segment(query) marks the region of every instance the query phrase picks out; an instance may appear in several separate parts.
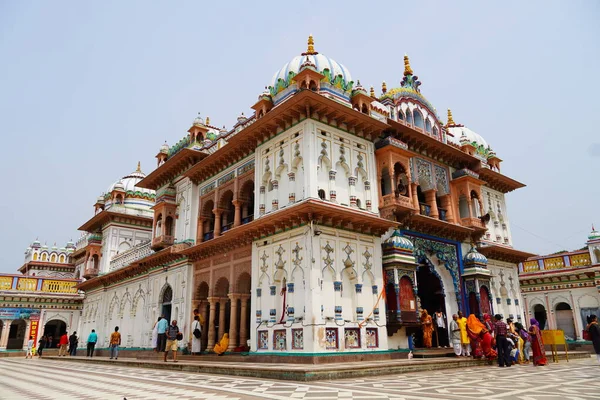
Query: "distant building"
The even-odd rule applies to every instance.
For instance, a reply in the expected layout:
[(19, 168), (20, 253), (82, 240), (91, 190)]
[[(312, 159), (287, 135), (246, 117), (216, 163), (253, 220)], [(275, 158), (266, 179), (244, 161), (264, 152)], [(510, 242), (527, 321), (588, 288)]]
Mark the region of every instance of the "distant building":
[(560, 329), (564, 331), (566, 336), (572, 339), (582, 339), (582, 332), (587, 324), (587, 316), (594, 314), (600, 317), (600, 233), (593, 228), (585, 247), (579, 250), (570, 252), (563, 252), (542, 256), (533, 257), (519, 264), (519, 281), (524, 300), (528, 318), (535, 317), (544, 329)]

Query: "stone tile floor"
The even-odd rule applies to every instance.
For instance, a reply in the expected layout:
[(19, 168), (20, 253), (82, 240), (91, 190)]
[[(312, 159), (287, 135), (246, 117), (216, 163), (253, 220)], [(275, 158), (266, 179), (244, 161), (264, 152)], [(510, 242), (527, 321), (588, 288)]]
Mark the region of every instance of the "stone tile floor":
[(127, 367), (39, 359), (28, 360), (12, 358), (0, 359), (0, 399), (82, 399), (146, 400), (155, 399), (310, 399), (468, 399), (569, 400), (588, 400), (600, 398), (600, 367), (594, 357), (538, 367), (528, 365), (499, 368), (495, 366), (486, 366), (434, 371), (429, 371), (364, 378), (300, 383), (281, 381)]

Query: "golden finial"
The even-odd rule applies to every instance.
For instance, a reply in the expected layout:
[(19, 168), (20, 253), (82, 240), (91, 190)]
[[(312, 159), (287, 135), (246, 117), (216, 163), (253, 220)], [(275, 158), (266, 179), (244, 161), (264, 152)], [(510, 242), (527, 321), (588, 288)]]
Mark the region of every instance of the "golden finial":
[(384, 95), (387, 91), (387, 86), (385, 81), (383, 81), (382, 84), (382, 92)]
[(448, 109), (447, 114), (448, 121), (447, 122), (447, 126), (454, 125), (455, 125), (455, 123), (453, 119), (452, 113), (450, 109)]
[(408, 55), (405, 54), (404, 57), (404, 68), (405, 66), (404, 72), (404, 76), (411, 75), (413, 75), (413, 72), (411, 68), (409, 59)]
[(370, 96), (372, 97), (376, 97), (375, 94), (374, 88), (372, 85), (370, 88)]
[(210, 119), (207, 115), (206, 120), (206, 125), (209, 126), (210, 124)]
[(139, 160), (138, 162), (136, 172), (141, 172), (141, 164)]
[(312, 34), (308, 36), (308, 43), (307, 50), (304, 54), (303, 52), (302, 55), (315, 55), (319, 53), (315, 51), (314, 46), (314, 40)]

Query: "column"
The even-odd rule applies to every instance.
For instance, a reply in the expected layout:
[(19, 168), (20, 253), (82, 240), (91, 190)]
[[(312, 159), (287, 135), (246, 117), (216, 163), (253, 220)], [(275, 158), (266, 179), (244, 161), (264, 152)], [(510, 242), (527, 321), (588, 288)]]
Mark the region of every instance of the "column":
[[(569, 291), (569, 293), (571, 301), (571, 306), (573, 317), (575, 332), (575, 338), (576, 340), (581, 339), (581, 331), (579, 325), (579, 321), (578, 323), (579, 318), (576, 313), (576, 304), (573, 299), (572, 291)], [(586, 320), (582, 322), (585, 324)]]
[(356, 177), (352, 176), (350, 176), (349, 178), (348, 176), (349, 194), (349, 203), (351, 207), (356, 207), (357, 205), (357, 198), (355, 194)]
[(413, 205), (413, 207), (417, 209), (418, 210), (420, 209), (417, 191), (417, 185), (416, 183), (412, 183), (410, 184), (411, 190)]
[(221, 216), (222, 210), (218, 209), (214, 209), (213, 212), (215, 216), (214, 227), (214, 238), (220, 236), (221, 232)]
[(14, 320), (3, 320), (3, 328), (2, 333), (0, 339), (0, 348), (2, 349), (6, 349), (10, 330), (11, 325), (13, 321)]
[(226, 298), (220, 298), (219, 300), (220, 306), (219, 321), (218, 336), (217, 341), (219, 341), (223, 336), (225, 332), (225, 319), (226, 315), (225, 314), (226, 304), (228, 299)]
[(240, 323), (240, 346), (246, 346), (248, 338), (247, 323), (247, 312), (248, 304), (251, 296), (247, 294), (243, 294), (239, 297), (241, 298)]
[(197, 238), (197, 243), (200, 243), (204, 241), (204, 222), (206, 218), (204, 217), (199, 217), (198, 220), (197, 233), (198, 231)]
[(219, 299), (214, 297), (210, 297), (206, 300), (208, 300), (209, 304), (208, 337), (207, 350), (212, 350), (215, 344), (215, 322), (216, 304)]
[(228, 296), (231, 302), (230, 313), (229, 345), (228, 350), (233, 351), (238, 345), (238, 328), (237, 324), (238, 318), (238, 306), (237, 302), (240, 297), (240, 294), (229, 294)]
[(451, 196), (452, 195), (448, 194), (441, 197), (441, 203), (442, 207), (446, 210), (446, 221), (451, 223), (455, 223), (455, 220), (452, 207), (451, 198)]
[(438, 192), (434, 189), (432, 189), (425, 192), (424, 192), (427, 204), (430, 206), (430, 214), (429, 216), (437, 219), (439, 216), (439, 214), (436, 201), (436, 192)]
[[(31, 337), (30, 329), (31, 331), (31, 320), (29, 319), (26, 320), (26, 325), (25, 334), (23, 342), (23, 350), (26, 350), (27, 348), (29, 337), (30, 335)], [(33, 345), (36, 347), (37, 347), (35, 344)]]
[(241, 225), (241, 210), (242, 202), (238, 200), (237, 200), (232, 201), (232, 202), (235, 208), (234, 221), (233, 227), (236, 227)]

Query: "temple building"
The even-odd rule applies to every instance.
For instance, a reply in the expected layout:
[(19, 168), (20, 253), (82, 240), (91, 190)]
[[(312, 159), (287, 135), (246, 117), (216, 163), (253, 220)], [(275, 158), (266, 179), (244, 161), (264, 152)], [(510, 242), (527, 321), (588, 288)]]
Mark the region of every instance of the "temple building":
[(587, 317), (592, 314), (600, 316), (600, 233), (592, 226), (592, 231), (589, 235), (585, 246), (579, 250), (569, 252), (563, 251), (548, 255), (532, 257), (519, 264), (519, 281), (524, 300), (524, 306), (528, 318), (536, 318), (543, 329), (559, 329), (564, 331), (566, 337), (575, 340), (583, 339), (582, 333), (587, 324)]
[(140, 168), (118, 180), (95, 203), (93, 217), (79, 228), (83, 233), (69, 259), (76, 277), (87, 279), (77, 287), (86, 293), (78, 330), (85, 336), (93, 328), (99, 333), (99, 347), (106, 346), (109, 333), (118, 325), (127, 348), (150, 348), (152, 328), (160, 314), (179, 321), (187, 345), (194, 308), (204, 316), (203, 349), (211, 349), (224, 333), (230, 333), (229, 351), (320, 354), (409, 348), (412, 336), (420, 347), (419, 310), (445, 313), (447, 322), (460, 309), (466, 314), (498, 313), (521, 320), (526, 315), (519, 289), (517, 264), (533, 255), (513, 248), (505, 195), (525, 185), (499, 172), (502, 161), (482, 136), (454, 121), (450, 110), (445, 124), (420, 89), (421, 84), (405, 55), (400, 85), (389, 90), (384, 82), (380, 95), (354, 81), (347, 67), (315, 50), (313, 38), (309, 37), (308, 48), (278, 69), (252, 107), (252, 115), (241, 114), (230, 129), (213, 124), (208, 117), (196, 116), (186, 134), (173, 147), (165, 143), (157, 150), (157, 168), (146, 176)]
[(83, 305), (84, 294), (77, 289), (80, 280), (75, 279), (75, 267), (70, 258), (75, 250), (75, 245), (72, 241), (59, 249), (56, 244), (50, 247), (35, 239), (25, 251), (25, 263), (18, 269), (19, 274), (0, 274), (0, 350), (18, 350), (26, 348), (29, 336), (33, 336), (35, 341), (44, 334), (53, 337), (54, 348), (59, 337), (62, 333), (78, 328), (79, 318)]

